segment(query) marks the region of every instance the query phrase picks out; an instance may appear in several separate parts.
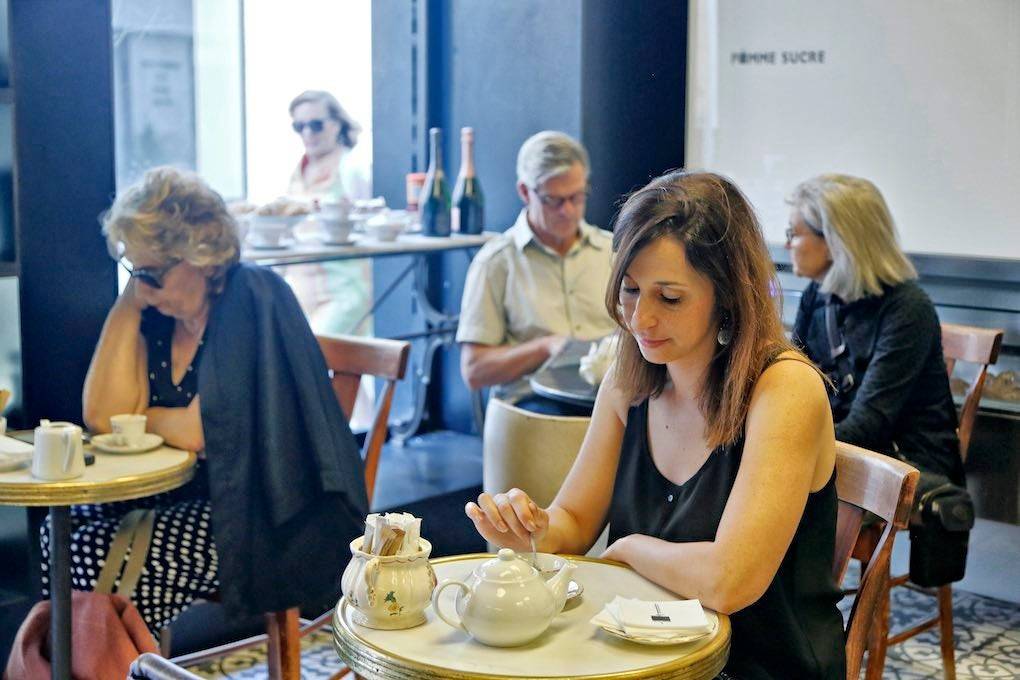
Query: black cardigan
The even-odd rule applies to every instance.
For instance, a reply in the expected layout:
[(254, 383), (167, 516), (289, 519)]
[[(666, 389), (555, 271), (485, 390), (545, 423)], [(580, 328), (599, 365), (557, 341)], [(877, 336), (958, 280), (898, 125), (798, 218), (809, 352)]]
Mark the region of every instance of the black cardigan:
[(219, 578), (222, 601), (230, 613), (247, 614), (280, 610), (299, 605), (319, 606), (338, 597), (339, 577), (350, 556), (348, 542), (361, 533), (368, 505), (359, 450), (330, 385), (323, 356), (292, 291), (282, 279), (270, 270), (250, 265), (237, 265), (228, 272), (224, 291), (216, 298), (210, 315), (199, 373), (199, 390), (212, 502), (212, 526), (219, 559)]
[[(881, 296), (869, 296), (846, 305), (836, 298), (838, 323), (846, 343), (856, 387), (850, 394), (837, 390), (830, 393), (837, 439), (888, 454), (896, 452), (917, 467), (948, 476), (955, 483), (963, 485), (964, 475), (956, 432), (957, 420), (942, 351), (940, 325), (933, 304), (916, 282), (908, 281), (885, 289)], [(799, 306), (792, 339), (829, 376), (836, 372), (836, 363), (831, 357), (826, 329), (825, 308), (830, 297), (819, 291), (817, 282), (812, 282), (805, 289)]]

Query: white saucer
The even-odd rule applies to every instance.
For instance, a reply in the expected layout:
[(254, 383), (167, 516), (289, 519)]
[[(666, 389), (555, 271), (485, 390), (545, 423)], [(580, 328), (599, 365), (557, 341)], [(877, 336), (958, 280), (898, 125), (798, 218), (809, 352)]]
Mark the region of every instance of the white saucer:
[(322, 245), (333, 246), (351, 246), (355, 245), (355, 241), (353, 239), (349, 239), (344, 241), (338, 241), (324, 240)]
[(153, 433), (145, 433), (139, 445), (133, 446), (118, 443), (120, 440), (120, 435), (110, 434), (99, 434), (91, 437), (91, 443), (95, 449), (108, 453), (129, 454), (133, 454), (145, 452), (155, 449), (164, 443), (164, 439), (160, 435)]
[(259, 244), (249, 243), (248, 247), (254, 250), (283, 250), (289, 248), (289, 244)]
[(693, 642), (714, 634), (718, 628), (718, 617), (712, 612), (706, 610), (705, 614), (709, 621), (710, 627), (708, 631), (704, 632), (685, 634), (679, 634), (669, 637), (637, 636), (628, 635), (621, 629), (611, 625), (599, 624), (600, 629), (618, 638), (639, 644), (655, 646), (665, 646)]

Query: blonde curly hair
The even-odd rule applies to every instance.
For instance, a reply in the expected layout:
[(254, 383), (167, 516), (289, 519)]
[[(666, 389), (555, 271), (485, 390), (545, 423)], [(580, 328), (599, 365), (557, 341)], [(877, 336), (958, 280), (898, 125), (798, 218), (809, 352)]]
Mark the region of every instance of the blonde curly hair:
[(150, 169), (140, 182), (119, 194), (110, 208), (100, 219), (110, 255), (118, 260), (126, 250), (141, 250), (152, 254), (163, 262), (185, 261), (197, 267), (212, 267), (209, 288), (211, 295), (222, 291), (226, 273), (240, 259), (240, 243), (237, 223), (228, 211), (223, 198), (195, 174), (167, 166)]

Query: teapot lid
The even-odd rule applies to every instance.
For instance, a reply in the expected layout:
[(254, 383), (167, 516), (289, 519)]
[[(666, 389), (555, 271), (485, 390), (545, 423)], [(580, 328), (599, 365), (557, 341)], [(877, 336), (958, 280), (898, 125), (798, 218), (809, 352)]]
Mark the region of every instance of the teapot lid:
[(511, 549), (503, 548), (498, 551), (498, 556), (483, 563), (477, 569), (476, 574), (485, 581), (505, 582), (516, 582), (535, 577), (538, 573), (536, 569)]

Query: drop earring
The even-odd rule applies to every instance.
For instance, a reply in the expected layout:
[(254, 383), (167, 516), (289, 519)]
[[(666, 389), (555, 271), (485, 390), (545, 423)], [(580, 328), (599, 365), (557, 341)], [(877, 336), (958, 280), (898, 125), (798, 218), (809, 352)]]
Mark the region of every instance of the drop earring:
[(729, 313), (724, 313), (720, 325), (717, 335), (717, 341), (719, 345), (724, 347), (730, 343), (732, 339), (733, 331), (730, 321)]

